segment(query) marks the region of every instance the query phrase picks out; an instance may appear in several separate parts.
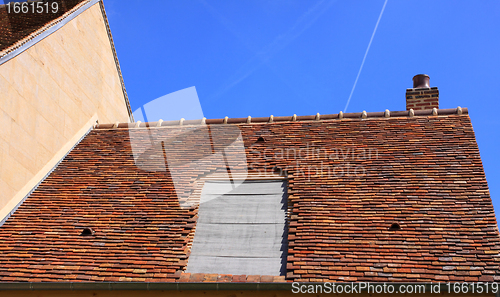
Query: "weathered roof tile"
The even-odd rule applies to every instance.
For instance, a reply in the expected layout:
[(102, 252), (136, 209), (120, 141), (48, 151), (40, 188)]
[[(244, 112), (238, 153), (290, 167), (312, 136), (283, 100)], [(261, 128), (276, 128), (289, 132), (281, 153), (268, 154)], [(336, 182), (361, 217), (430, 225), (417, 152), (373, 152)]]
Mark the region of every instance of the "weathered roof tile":
[(86, 2), (86, 0), (58, 0), (53, 2), (58, 2), (58, 9), (54, 13), (51, 6), (49, 12), (40, 13), (34, 12), (29, 8), (27, 13), (14, 13), (13, 7), (9, 13), (6, 5), (0, 5), (0, 58), (12, 50), (21, 46), (27, 40), (32, 39), (40, 29), (57, 19), (62, 17), (66, 13), (82, 2)]
[[(198, 215), (196, 207), (180, 208), (170, 171), (145, 171), (135, 165), (130, 142), (129, 130), (146, 137), (150, 133), (176, 133), (193, 130), (193, 126), (142, 128), (96, 129), (90, 132), (0, 228), (0, 282), (43, 281), (254, 282), (313, 281), (397, 281), (401, 282), (442, 281), (498, 281), (500, 242), (495, 216), (470, 119), (464, 107), (464, 114), (399, 116), (393, 111), (389, 119), (383, 116), (364, 119), (337, 119), (321, 115), (319, 120), (297, 117), (297, 121), (275, 117), (272, 123), (247, 124), (247, 120), (234, 126), (241, 130), (249, 172), (253, 173), (273, 171), (275, 167), (281, 169), (288, 180), (289, 219), (287, 269), (287, 276), (247, 276), (183, 273), (189, 262), (189, 250)], [(96, 233), (91, 236), (81, 236), (84, 227), (91, 227)], [(196, 179), (198, 167), (186, 172), (186, 178)], [(400, 230), (390, 228), (395, 223), (399, 224)], [(266, 141), (255, 142), (262, 136)]]

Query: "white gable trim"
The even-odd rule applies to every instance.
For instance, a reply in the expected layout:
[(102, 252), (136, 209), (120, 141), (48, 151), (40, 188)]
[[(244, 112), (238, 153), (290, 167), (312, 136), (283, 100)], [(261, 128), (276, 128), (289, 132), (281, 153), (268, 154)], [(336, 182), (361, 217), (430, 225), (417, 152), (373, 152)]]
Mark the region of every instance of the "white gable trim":
[[(92, 6), (101, 0), (91, 0), (85, 4), (69, 15), (65, 17), (61, 16), (63, 19), (46, 29), (43, 27), (32, 34), (38, 34), (33, 38), (25, 42), (20, 46), (0, 58), (0, 65), (1, 65), (12, 59), (36, 44), (50, 35), (55, 32), (69, 22)], [(40, 33), (39, 32), (40, 30), (44, 30)], [(57, 19), (52, 21), (59, 21)], [(29, 37), (28, 35), (25, 39)]]

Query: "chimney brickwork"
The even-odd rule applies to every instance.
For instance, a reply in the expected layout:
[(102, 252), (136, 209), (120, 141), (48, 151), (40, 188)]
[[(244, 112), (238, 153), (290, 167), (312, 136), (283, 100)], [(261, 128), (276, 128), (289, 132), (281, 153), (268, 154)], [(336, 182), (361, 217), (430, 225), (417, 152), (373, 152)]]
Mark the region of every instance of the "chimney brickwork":
[(418, 110), (431, 109), (435, 108), (439, 109), (439, 92), (437, 87), (429, 87), (429, 76), (424, 74), (421, 74), (414, 76), (413, 81), (414, 82), (413, 87), (406, 90), (406, 110), (411, 110), (409, 109)]

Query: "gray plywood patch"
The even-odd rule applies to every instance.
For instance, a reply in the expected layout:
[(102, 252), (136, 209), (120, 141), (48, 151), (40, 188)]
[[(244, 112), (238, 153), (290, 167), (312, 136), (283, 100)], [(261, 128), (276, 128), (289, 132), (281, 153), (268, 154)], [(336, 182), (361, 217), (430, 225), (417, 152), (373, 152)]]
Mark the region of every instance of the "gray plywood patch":
[(198, 223), (208, 223), (212, 224), (217, 223), (232, 223), (236, 224), (243, 223), (284, 223), (285, 221), (283, 214), (286, 210), (286, 203), (280, 199), (284, 194), (264, 195), (238, 195), (229, 194), (220, 196), (208, 195), (212, 197), (207, 202), (202, 201), (201, 207), (204, 213), (199, 216)]
[[(229, 192), (232, 194), (263, 195), (282, 194), (284, 187), (283, 180), (261, 180), (257, 181), (246, 181), (240, 184), (235, 188), (232, 182), (224, 181), (207, 181), (203, 189), (203, 194), (207, 195), (212, 194), (225, 194)], [(234, 184), (238, 184), (237, 182)]]
[(246, 181), (235, 188), (229, 181), (206, 181), (201, 196), (198, 221), (186, 272), (191, 273), (210, 273), (243, 275), (285, 275), (285, 270), (287, 243), (286, 213), (287, 203), (285, 187), (285, 180), (264, 180), (262, 181)]
[(277, 258), (253, 258), (219, 257), (215, 257), (191, 255), (189, 259), (190, 263), (196, 263), (196, 269), (190, 267), (189, 263), (187, 272), (192, 273), (196, 273), (202, 271), (213, 273), (240, 275), (280, 275), (280, 270), (275, 268), (282, 265), (281, 259)]
[[(271, 258), (275, 257), (279, 258), (281, 255), (281, 249), (283, 233), (285, 224), (201, 224), (197, 226), (193, 248), (196, 243), (196, 249), (204, 255), (228, 257), (266, 257)], [(196, 252), (192, 250), (192, 254)]]

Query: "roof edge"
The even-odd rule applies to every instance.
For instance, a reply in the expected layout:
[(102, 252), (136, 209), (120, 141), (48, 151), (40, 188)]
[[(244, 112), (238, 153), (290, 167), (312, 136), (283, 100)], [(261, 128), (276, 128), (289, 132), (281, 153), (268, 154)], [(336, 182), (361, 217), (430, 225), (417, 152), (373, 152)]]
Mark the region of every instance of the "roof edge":
[(51, 21), (22, 39), (0, 52), (0, 65), (1, 65), (14, 58), (58, 30), (72, 20), (91, 7), (99, 2), (101, 11), (109, 40), (119, 78), (123, 93), (127, 110), (129, 116), (130, 122), (134, 121), (133, 115), (127, 93), (125, 87), (123, 77), (119, 63), (107, 16), (104, 7), (103, 0), (86, 0), (78, 4), (69, 11), (57, 18)]
[(110, 43), (115, 63), (119, 77), (127, 109), (129, 116), (130, 122), (134, 122), (134, 120), (133, 115), (128, 96), (125, 86), (123, 77), (117, 55), (108, 20), (105, 10), (103, 0), (98, 0), (99, 2), (103, 18), (106, 28), (107, 33)]
[(305, 116), (298, 116), (294, 114), (293, 116), (287, 116), (273, 117), (275, 116), (253, 118), (249, 116), (246, 118), (230, 118), (226, 117), (223, 119), (209, 119), (187, 120), (181, 119), (177, 121), (166, 121), (160, 120), (156, 122), (138, 122), (126, 123), (102, 124), (96, 125), (95, 129), (102, 130), (129, 128), (147, 128), (173, 126), (213, 124), (261, 124), (283, 122), (298, 122), (313, 121), (336, 120), (363, 120), (375, 118), (384, 118), (419, 117), (438, 116), (461, 115), (468, 115), (468, 109), (459, 107), (448, 109), (429, 109), (423, 110), (395, 111), (391, 112), (387, 109), (383, 112), (373, 112), (343, 113), (342, 111), (337, 114), (320, 115), (320, 114)]
[(83, 1), (64, 14), (46, 24), (34, 32), (23, 38), (0, 52), (0, 65), (1, 65), (22, 53), (39, 42), (58, 30), (76, 17), (101, 0), (86, 0), (88, 1)]
[(73, 149), (88, 135), (93, 128), (98, 118), (95, 113), (83, 127), (75, 133), (73, 137), (64, 144), (42, 168), (11, 198), (3, 208), (0, 208), (0, 227), (8, 220), (24, 202), (37, 188), (58, 166)]
[[(195, 282), (191, 283), (171, 282), (63, 282), (53, 282), (55, 283), (45, 282), (5, 283), (0, 283), (0, 290), (68, 290), (72, 291), (83, 290), (148, 290), (146, 291), (161, 290), (177, 291), (186, 290), (215, 290), (213, 291), (226, 290), (261, 291), (275, 290), (278, 291), (297, 289), (304, 285), (318, 285), (325, 286), (326, 282), (284, 282), (274, 283), (242, 282)], [(382, 285), (392, 285), (398, 291), (401, 286), (425, 286), (425, 292), (431, 292), (431, 285), (434, 289), (438, 284), (443, 292), (448, 292), (448, 283), (430, 282), (366, 282), (365, 284), (373, 286)], [(361, 283), (343, 282), (330, 282), (336, 286), (351, 287), (355, 284)], [(368, 292), (368, 286), (360, 290), (362, 292)], [(484, 283), (492, 290), (492, 284)]]

